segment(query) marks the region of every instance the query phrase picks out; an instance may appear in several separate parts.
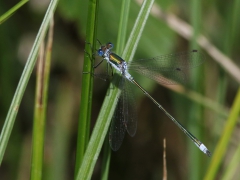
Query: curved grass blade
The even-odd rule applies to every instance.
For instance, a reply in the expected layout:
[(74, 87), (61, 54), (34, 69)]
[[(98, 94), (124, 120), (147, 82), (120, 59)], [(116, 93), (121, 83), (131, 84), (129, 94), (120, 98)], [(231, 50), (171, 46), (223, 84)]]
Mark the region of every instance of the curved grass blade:
[(231, 160), (227, 167), (226, 168), (223, 174), (222, 179), (223, 180), (235, 179), (234, 178), (235, 173), (239, 170), (238, 169), (240, 160), (240, 146), (239, 144), (236, 150), (231, 158)]
[(25, 4), (29, 1), (27, 0), (23, 0), (21, 1), (14, 6), (1, 16), (0, 17), (0, 25), (9, 18), (14, 14), (12, 13), (14, 13)]
[(52, 0), (50, 3), (42, 23), (38, 33), (36, 37), (35, 41), (30, 53), (26, 64), (22, 74), (18, 85), (16, 90), (10, 107), (3, 127), (0, 138), (0, 164), (1, 164), (6, 148), (15, 120), (22, 98), (24, 93), (31, 74), (36, 62), (36, 59), (39, 48), (44, 38), (49, 25), (51, 19), (57, 6), (58, 0)]

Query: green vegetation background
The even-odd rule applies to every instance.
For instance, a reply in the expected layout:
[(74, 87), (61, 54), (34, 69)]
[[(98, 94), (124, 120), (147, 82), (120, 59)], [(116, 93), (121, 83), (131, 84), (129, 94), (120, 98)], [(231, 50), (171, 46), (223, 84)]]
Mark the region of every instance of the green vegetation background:
[[(49, 84), (47, 117), (46, 123), (43, 179), (73, 179), (76, 153), (77, 132), (80, 101), (82, 75), (88, 5), (86, 1), (80, 0), (60, 0), (54, 16), (55, 23), (53, 43), (51, 72)], [(136, 88), (134, 92), (139, 116), (137, 133), (134, 138), (126, 135), (121, 148), (116, 152), (112, 152), (109, 174), (109, 179), (162, 179), (163, 173), (163, 137), (167, 142), (167, 161), (168, 179), (202, 179), (206, 174), (211, 160), (198, 150), (192, 142), (148, 99)], [(16, 12), (0, 26), (0, 127), (2, 127), (21, 74), (48, 5), (48, 1), (30, 1)], [(206, 36), (209, 41), (213, 43), (215, 47), (232, 59), (239, 68), (240, 64), (239, 55), (240, 43), (239, 22), (240, 13), (239, 0), (229, 2), (225, 0), (207, 1), (156, 0), (155, 2), (166, 12), (173, 14), (192, 25), (197, 21), (199, 25), (197, 31)], [(213, 154), (228, 116), (221, 115), (221, 108), (215, 111), (202, 105), (199, 100), (193, 101), (188, 98), (188, 93), (179, 94), (172, 91), (140, 76), (134, 75), (140, 84), (166, 109), (205, 144)], [(29, 179), (31, 166), (31, 156), (36, 73), (34, 71), (27, 86), (0, 169), (0, 179)], [(202, 49), (206, 55), (206, 61), (200, 68), (193, 69), (191, 81), (186, 87), (212, 100), (220, 106), (228, 114), (236, 95), (239, 83)], [(134, 59), (145, 58), (192, 49), (201, 49), (194, 41), (188, 41), (171, 29), (163, 20), (154, 18), (150, 15), (138, 46)], [(97, 38), (103, 43), (110, 42), (116, 44), (118, 33), (121, 5), (121, 1), (101, 0), (99, 5)], [(232, 157), (239, 157), (239, 120), (227, 147), (227, 151), (224, 155), (217, 178), (224, 179), (229, 172), (228, 166), (232, 161)], [(91, 129), (93, 128), (103, 101), (109, 83), (95, 77), (92, 108)], [(136, 2), (132, 0), (129, 14), (128, 25), (128, 37), (141, 7)], [(103, 156), (101, 152), (91, 179), (100, 179)], [(0, 16), (18, 2), (16, 1), (0, 1)], [(240, 176), (239, 172), (235, 171), (229, 176), (236, 180)], [(105, 65), (100, 66), (97, 72), (105, 71)], [(240, 166), (238, 162), (232, 169), (236, 169)], [(199, 4), (195, 10), (194, 2)]]

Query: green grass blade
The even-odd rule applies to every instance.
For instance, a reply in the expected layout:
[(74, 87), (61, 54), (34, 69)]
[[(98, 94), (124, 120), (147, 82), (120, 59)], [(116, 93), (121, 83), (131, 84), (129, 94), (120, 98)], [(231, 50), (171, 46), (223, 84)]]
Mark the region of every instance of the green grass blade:
[(122, 7), (121, 11), (119, 27), (118, 34), (117, 42), (116, 47), (116, 53), (118, 54), (122, 54), (122, 52), (124, 48), (126, 40), (127, 27), (129, 15), (130, 5), (131, 1), (127, 0), (123, 0), (122, 3)]
[[(31, 180), (41, 180), (42, 178), (42, 173), (44, 154), (44, 136), (45, 132), (46, 112), (47, 107), (48, 87), (50, 70), (51, 58), (52, 45), (53, 37), (53, 19), (50, 24), (48, 40), (46, 51), (44, 53), (44, 47), (43, 42), (40, 49), (39, 54), (39, 59), (37, 69), (37, 79), (35, 101), (34, 119), (32, 151), (31, 176)], [(44, 54), (46, 52), (46, 57), (44, 60)]]
[(234, 179), (234, 175), (238, 169), (238, 167), (240, 160), (240, 145), (238, 145), (238, 147), (231, 160), (224, 172), (223, 177), (222, 175), (222, 180), (227, 180)]
[[(146, 22), (152, 7), (154, 0), (145, 0), (143, 3), (135, 24), (129, 38), (122, 56), (127, 61), (132, 61), (134, 55), (138, 44), (143, 30), (143, 27), (141, 23), (142, 23), (145, 25)], [(136, 32), (138, 32), (138, 34), (133, 34)], [(143, 8), (146, 6), (148, 8)], [(131, 52), (133, 53), (128, 53)]]
[(41, 26), (35, 40), (34, 44), (32, 48), (26, 64), (15, 93), (10, 107), (1, 133), (0, 140), (0, 164), (1, 164), (6, 148), (15, 120), (20, 104), (32, 71), (36, 62), (37, 52), (38, 54), (39, 47), (45, 36), (50, 20), (51, 19), (53, 15), (58, 2), (58, 0), (52, 0), (48, 8)]
[[(86, 179), (90, 179), (97, 159), (98, 159), (99, 153), (108, 130), (111, 120), (117, 101), (117, 97), (118, 97), (121, 91), (116, 88), (113, 90), (108, 90), (110, 91), (109, 95), (105, 97), (99, 116), (96, 123), (88, 146), (79, 172), (76, 179), (79, 180)], [(139, 40), (147, 19), (149, 15), (152, 5), (154, 1), (152, 0), (146, 0), (143, 4), (132, 31), (127, 43), (126, 47), (123, 53), (123, 58), (127, 60), (133, 57)], [(115, 83), (118, 79), (118, 77), (116, 74), (113, 79)]]
[(109, 142), (107, 136), (106, 137), (104, 143), (104, 144), (103, 148), (104, 146), (103, 158), (103, 162), (101, 168), (101, 180), (106, 180), (110, 179), (108, 177), (110, 164), (111, 156), (111, 148), (109, 146)]
[(204, 179), (206, 180), (210, 180), (215, 179), (216, 174), (218, 169), (220, 165), (225, 152), (226, 152), (227, 146), (230, 141), (231, 135), (237, 122), (240, 111), (240, 88), (239, 88), (233, 104), (232, 108), (230, 112), (229, 118), (227, 119), (226, 124), (223, 131), (219, 141), (214, 152), (206, 175)]
[(44, 84), (43, 86), (43, 81), (44, 61), (44, 43), (42, 43), (40, 47), (39, 54), (39, 56), (37, 65), (37, 69), (36, 90), (35, 98), (34, 117), (33, 137), (32, 142), (32, 153), (31, 174), (31, 180), (37, 180), (41, 179), (42, 175), (43, 155), (44, 155), (43, 151), (44, 141), (45, 119), (45, 109), (43, 101), (43, 91), (42, 91)]
[(25, 4), (29, 1), (27, 0), (23, 0), (18, 3), (13, 7), (1, 16), (0, 17), (0, 25), (9, 18), (10, 18), (13, 13), (14, 13)]
[(78, 129), (77, 149), (76, 152), (75, 173), (75, 178), (78, 172), (85, 152), (89, 139), (89, 133), (91, 117), (92, 100), (93, 82), (93, 78), (92, 74), (93, 72), (93, 68), (92, 68), (94, 63), (93, 58), (91, 62), (91, 59), (89, 59), (94, 57), (89, 57), (89, 55), (92, 55), (92, 52), (95, 48), (96, 37), (97, 27), (97, 16), (99, 0), (94, 0), (93, 1), (89, 1), (88, 12), (88, 16), (86, 32), (86, 42), (85, 48), (86, 52), (84, 57), (83, 72), (87, 72), (88, 73), (83, 73), (82, 80), (82, 89), (81, 94), (80, 111)]
[[(226, 26), (224, 26), (226, 32), (223, 37), (222, 39), (223, 53), (230, 57), (231, 57), (231, 53), (234, 48), (234, 43), (233, 43), (236, 38), (236, 33), (234, 33), (236, 28), (238, 16), (237, 15), (236, 10), (239, 6), (239, 0), (236, 0), (228, 9), (228, 13), (226, 14), (226, 18), (225, 22)], [(227, 148), (228, 143), (223, 141), (224, 140), (223, 136), (217, 146), (216, 153), (217, 155), (218, 153), (218, 161), (214, 162), (214, 158), (212, 161), (210, 165), (210, 167), (214, 170), (210, 173), (209, 171), (206, 177), (208, 178), (212, 177), (214, 179), (216, 175), (218, 168), (219, 167), (222, 160), (224, 154)], [(224, 104), (226, 98), (226, 94), (228, 87), (228, 78), (225, 71), (222, 69), (220, 69), (218, 86), (217, 99), (219, 103)], [(234, 126), (234, 120), (231, 121), (230, 119), (226, 122), (229, 123), (233, 123), (228, 126), (232, 125), (231, 128), (235, 127)], [(230, 139), (231, 131), (227, 132), (230, 133), (229, 135), (225, 135), (227, 136), (225, 137)], [(229, 119), (231, 115), (232, 114), (230, 114)], [(222, 149), (217, 149), (220, 148)]]
[[(112, 106), (116, 106), (116, 98), (119, 93), (118, 92), (115, 87), (115, 90), (111, 91), (110, 92), (108, 96), (106, 96), (102, 106), (102, 108), (99, 115), (89, 142), (89, 144), (85, 153), (81, 166), (80, 171), (79, 171), (76, 179), (78, 180), (85, 179), (90, 179), (95, 164), (99, 154), (105, 137), (111, 120), (111, 116), (113, 115), (114, 109), (111, 109)], [(114, 79), (113, 77), (113, 81), (116, 82), (117, 80), (116, 75)]]

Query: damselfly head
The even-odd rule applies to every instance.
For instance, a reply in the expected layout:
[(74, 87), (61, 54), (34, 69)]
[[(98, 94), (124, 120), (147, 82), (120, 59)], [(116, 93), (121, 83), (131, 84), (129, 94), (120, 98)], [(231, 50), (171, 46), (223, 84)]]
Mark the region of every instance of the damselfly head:
[(107, 49), (112, 49), (113, 48), (113, 44), (110, 42), (106, 44)]
[(103, 56), (104, 54), (108, 49), (106, 45), (103, 45), (105, 46), (101, 46), (98, 50), (97, 53), (99, 56)]
[(110, 52), (110, 48), (111, 50), (113, 48), (113, 44), (109, 42), (110, 43), (105, 44), (107, 45), (102, 46), (98, 49), (97, 54), (102, 57), (105, 55), (103, 54)]

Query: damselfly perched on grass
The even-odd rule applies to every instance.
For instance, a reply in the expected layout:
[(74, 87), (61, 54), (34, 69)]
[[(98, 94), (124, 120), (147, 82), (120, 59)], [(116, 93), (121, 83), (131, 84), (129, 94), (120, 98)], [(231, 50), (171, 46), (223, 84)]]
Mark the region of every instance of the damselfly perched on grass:
[(104, 60), (105, 60), (115, 69), (120, 72), (121, 76), (118, 87), (122, 90), (121, 94), (118, 100), (117, 106), (113, 116), (110, 129), (109, 140), (111, 148), (115, 151), (119, 149), (122, 143), (126, 130), (130, 136), (134, 136), (136, 132), (137, 127), (137, 123), (136, 110), (133, 105), (131, 105), (134, 101), (131, 91), (131, 84), (136, 86), (160, 109), (192, 140), (199, 149), (207, 155), (211, 156), (210, 152), (204, 144), (200, 141), (186, 129), (173, 117), (140, 85), (138, 84), (129, 72), (129, 70), (135, 71), (160, 83), (165, 84), (173, 84), (177, 81), (183, 82), (186, 81), (187, 75), (187, 71), (191, 68), (195, 67), (203, 63), (204, 59), (204, 55), (196, 50), (191, 51), (187, 52), (178, 53), (155, 57), (150, 59), (143, 59), (135, 61), (128, 63), (119, 56), (111, 51), (113, 47), (113, 43), (108, 43), (105, 45), (101, 45), (96, 54), (104, 59), (97, 65), (97, 66)]

